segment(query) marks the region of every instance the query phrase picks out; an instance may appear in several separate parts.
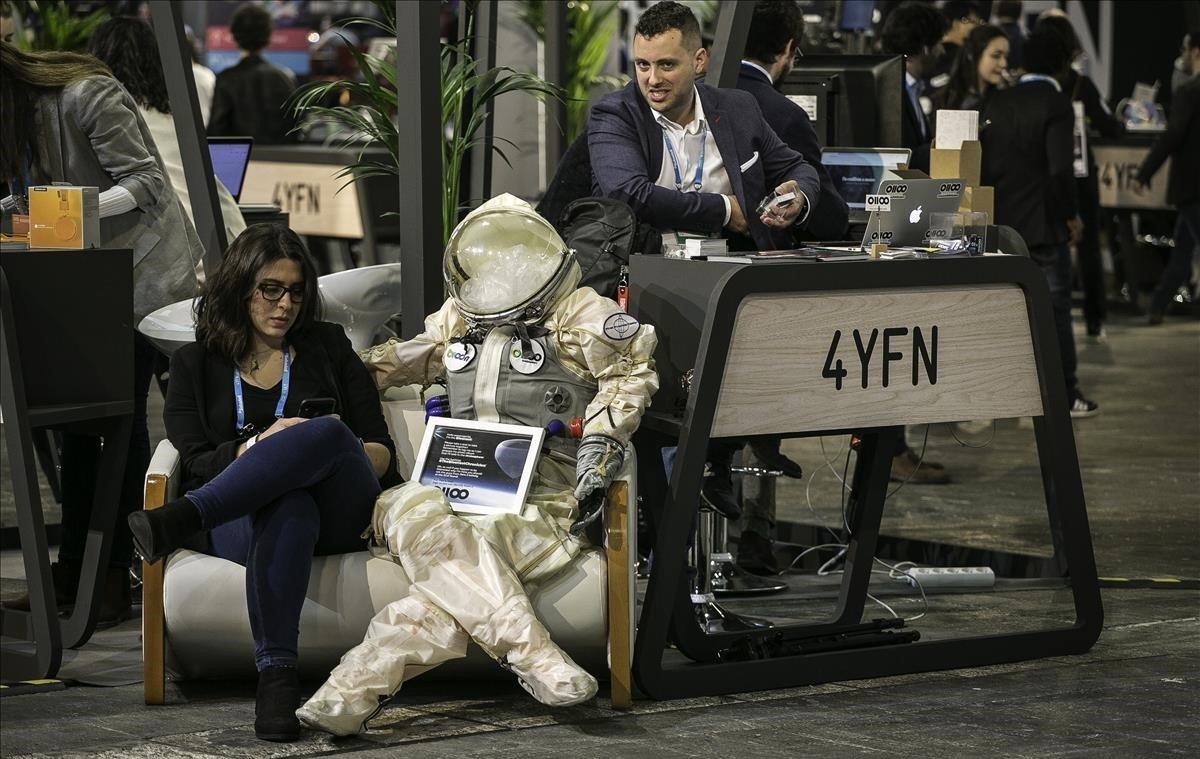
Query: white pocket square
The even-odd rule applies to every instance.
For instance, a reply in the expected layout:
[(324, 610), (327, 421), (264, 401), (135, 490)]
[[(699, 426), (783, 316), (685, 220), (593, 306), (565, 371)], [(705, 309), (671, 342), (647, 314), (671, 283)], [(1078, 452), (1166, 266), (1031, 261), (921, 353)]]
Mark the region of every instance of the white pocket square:
[(743, 173), (751, 167), (758, 161), (759, 157), (759, 152), (755, 151), (750, 159), (746, 162), (740, 166), (740, 171)]

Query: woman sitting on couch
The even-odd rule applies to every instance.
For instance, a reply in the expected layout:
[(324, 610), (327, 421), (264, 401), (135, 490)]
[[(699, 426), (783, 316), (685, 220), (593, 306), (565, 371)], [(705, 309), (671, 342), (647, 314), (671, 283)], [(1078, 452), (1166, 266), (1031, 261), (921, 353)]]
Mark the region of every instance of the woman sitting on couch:
[(281, 741), (299, 737), (297, 655), (298, 627), (313, 556), (365, 550), (364, 532), (381, 489), (398, 483), (394, 452), (375, 385), (340, 326), (322, 321), (314, 262), (295, 233), (280, 225), (249, 226), (230, 246), (219, 269), (208, 276), (207, 290), (196, 306), (196, 342), (174, 353), (164, 415), (167, 436), (180, 453), (185, 496), (154, 510), (136, 512), (128, 518), (136, 547), (144, 559), (154, 563), (207, 530), (206, 552), (245, 565), (247, 602), (259, 673), (255, 728), (258, 738)]

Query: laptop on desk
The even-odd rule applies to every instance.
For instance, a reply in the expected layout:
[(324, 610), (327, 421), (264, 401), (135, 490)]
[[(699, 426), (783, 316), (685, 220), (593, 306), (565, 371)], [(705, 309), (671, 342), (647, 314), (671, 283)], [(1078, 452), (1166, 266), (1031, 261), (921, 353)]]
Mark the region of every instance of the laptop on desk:
[(849, 219), (851, 224), (861, 224), (867, 220), (869, 213), (866, 209), (866, 195), (874, 193), (887, 172), (907, 166), (912, 152), (905, 148), (848, 148), (830, 147), (822, 150), (821, 162), (830, 175), (834, 186), (849, 208)]
[(964, 184), (961, 179), (904, 179), (886, 178), (880, 183), (878, 194), (891, 196), (890, 212), (871, 211), (861, 245), (867, 251), (873, 243), (884, 242), (890, 247), (923, 246), (927, 241), (931, 215), (937, 213), (954, 213), (958, 211)]
[(214, 174), (229, 191), (235, 200), (239, 202), (253, 143), (253, 137), (208, 137), (207, 142)]

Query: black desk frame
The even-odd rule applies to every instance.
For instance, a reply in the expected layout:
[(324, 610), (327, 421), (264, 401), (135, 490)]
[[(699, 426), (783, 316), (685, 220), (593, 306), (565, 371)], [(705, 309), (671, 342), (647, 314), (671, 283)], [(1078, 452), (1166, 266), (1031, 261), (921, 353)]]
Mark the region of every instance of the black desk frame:
[[(781, 276), (780, 266), (754, 264), (737, 267), (725, 276), (709, 300), (692, 387), (679, 433), (678, 450), (658, 530), (652, 571), (640, 619), (635, 649), (634, 676), (643, 693), (659, 699), (722, 694), (999, 663), (1087, 652), (1101, 633), (1103, 612), (1049, 294), (1043, 274), (1028, 259), (1007, 256), (926, 261), (848, 262), (803, 265), (803, 276)], [(763, 631), (706, 633), (696, 621), (685, 572), (688, 539), (699, 495), (708, 444), (739, 304), (751, 295), (833, 291), (882, 291), (922, 287), (1016, 284), (1024, 292), (1044, 415), (1034, 419), (1035, 435), (1051, 528), (1057, 552), (1068, 573), (1077, 620), (1069, 627), (928, 641), (740, 661), (718, 661), (718, 653), (747, 638), (764, 637)], [(877, 540), (898, 426), (860, 430), (823, 431), (823, 435), (856, 431), (863, 436), (849, 496), (852, 532), (834, 621), (774, 628), (818, 635), (861, 622)], [(690, 662), (664, 662), (668, 640), (673, 641)]]
[[(0, 609), (0, 627), (6, 640), (0, 652), (0, 668), (6, 681), (55, 676), (61, 664), (62, 649), (82, 646), (94, 632), (101, 596), (100, 589), (109, 559), (133, 416), (132, 383), (128, 384), (127, 400), (28, 406), (8, 276), (0, 269), (0, 381), (7, 390), (2, 397), (5, 441), (9, 456), (25, 573), (30, 601), (30, 612)], [(32, 432), (44, 427), (98, 435), (106, 441), (100, 457), (76, 603), (71, 615), (59, 620), (37, 477)], [(23, 360), (45, 360), (49, 351)], [(33, 643), (32, 652), (21, 641)], [(11, 253), (5, 255), (37, 255), (29, 253)]]

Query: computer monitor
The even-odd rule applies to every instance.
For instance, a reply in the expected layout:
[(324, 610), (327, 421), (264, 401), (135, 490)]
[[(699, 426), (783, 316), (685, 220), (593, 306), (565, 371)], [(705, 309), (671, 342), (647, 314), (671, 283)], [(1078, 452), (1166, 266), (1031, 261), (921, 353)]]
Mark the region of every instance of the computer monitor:
[(849, 207), (851, 223), (866, 221), (868, 214), (865, 203), (867, 195), (875, 192), (885, 172), (908, 166), (912, 151), (902, 148), (852, 148), (835, 147), (822, 149), (821, 161), (831, 177), (834, 187)]
[(208, 137), (209, 151), (214, 174), (229, 191), (235, 201), (239, 201), (254, 139), (250, 137)]
[(842, 0), (840, 6), (839, 29), (849, 31), (870, 29), (874, 26), (875, 0)]
[(813, 120), (819, 142), (824, 146), (871, 147), (875, 146), (902, 147), (901, 124), (905, 66), (903, 56), (831, 55), (806, 55), (799, 59), (796, 66), (784, 79), (780, 87), (781, 92), (807, 108)]

